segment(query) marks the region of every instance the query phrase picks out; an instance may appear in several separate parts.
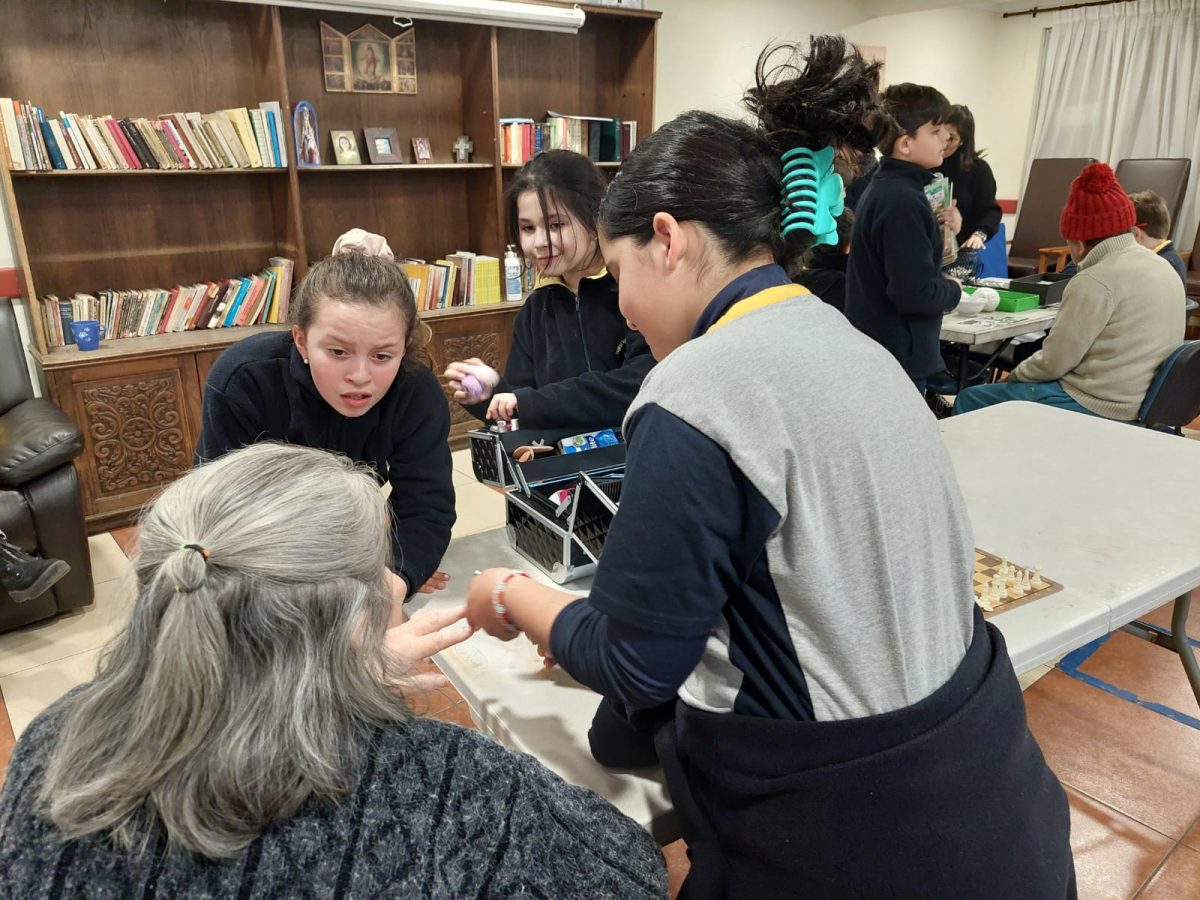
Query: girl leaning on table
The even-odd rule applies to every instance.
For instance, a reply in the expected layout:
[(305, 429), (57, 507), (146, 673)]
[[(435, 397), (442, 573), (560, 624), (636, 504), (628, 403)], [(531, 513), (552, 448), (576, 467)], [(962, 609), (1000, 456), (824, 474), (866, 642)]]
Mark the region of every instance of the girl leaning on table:
[[(590, 736), (600, 759), (634, 755), (611, 744), (653, 740), (693, 861), (686, 896), (876, 896), (1065, 898), (1075, 894), (1066, 797), (1026, 726), (1021, 694), (1000, 633), (983, 621), (972, 596), (973, 537), (955, 477), (934, 420), (892, 356), (787, 277), (784, 266), (812, 243), (833, 241), (842, 188), (830, 160), (874, 145), (878, 71), (838, 36), (823, 36), (787, 60), (765, 50), (746, 102), (758, 126), (702, 112), (686, 112), (647, 137), (623, 164), (600, 209), (599, 239), (626, 318), (644, 334), (658, 362), (624, 420), (628, 457), (623, 494), (588, 598), (576, 598), (504, 569), (485, 570), (469, 585), (469, 621), (503, 640), (523, 631), (550, 658), (617, 705), (603, 708)], [(629, 709), (656, 722), (652, 732), (612, 726), (613, 709)]]
[(297, 289), (290, 308), (291, 331), (254, 335), (231, 346), (216, 362), (207, 380), (203, 400), (202, 430), (196, 453), (197, 463), (216, 459), (234, 449), (261, 441), (276, 440), (341, 453), (370, 467), (391, 489), (393, 558), (389, 572), (398, 623), (402, 619), (401, 602), (418, 590), (426, 592), (445, 587), (447, 577), (436, 569), (448, 545), (456, 514), (448, 443), (449, 411), (434, 373), (415, 358), (428, 340), (428, 328), (419, 319), (409, 282), (383, 237), (356, 228), (339, 238), (330, 257), (313, 264)]

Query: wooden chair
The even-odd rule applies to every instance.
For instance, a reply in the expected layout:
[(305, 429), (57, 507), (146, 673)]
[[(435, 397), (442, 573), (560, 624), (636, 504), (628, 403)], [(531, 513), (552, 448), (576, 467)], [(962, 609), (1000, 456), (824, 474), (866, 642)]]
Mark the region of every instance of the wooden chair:
[(1064, 246), (1038, 248), (1037, 274), (1048, 272), (1049, 259), (1052, 255), (1056, 258), (1054, 272), (1062, 272), (1069, 258), (1069, 248)]

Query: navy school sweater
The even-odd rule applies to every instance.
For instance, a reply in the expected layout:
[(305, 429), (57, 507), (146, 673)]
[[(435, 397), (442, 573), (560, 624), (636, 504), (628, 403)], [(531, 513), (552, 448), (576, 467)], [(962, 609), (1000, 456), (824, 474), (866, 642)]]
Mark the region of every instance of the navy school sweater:
[(202, 433), (196, 451), (196, 463), (213, 460), (232, 450), (261, 441), (280, 441), (339, 453), (373, 468), (378, 478), (391, 484), (393, 566), (414, 592), (436, 569), (447, 547), (456, 516), (450, 451), (448, 445), (449, 411), (438, 380), (428, 368), (406, 358), (390, 388), (374, 406), (360, 417), (344, 417), (322, 399), (288, 332), (253, 335), (233, 345), (220, 356), (209, 375), (203, 399)]
[[(697, 896), (882, 895), (1072, 897), (1073, 887), (1066, 798), (1025, 726), (1020, 692), (1001, 639), (975, 612), (971, 595), (972, 535), (950, 462), (932, 420), (895, 361), (825, 305), (805, 296), (755, 311), (709, 333), (734, 302), (788, 282), (782, 268), (766, 265), (741, 275), (713, 299), (689, 341), (652, 372), (625, 423), (629, 449), (624, 490), (589, 597), (564, 608), (551, 629), (551, 654), (569, 673), (611, 699), (643, 711), (678, 694), (674, 718), (659, 730), (658, 750), (694, 861), (688, 887)], [(787, 386), (762, 384), (758, 371), (789, 371)], [(1010, 865), (1009, 848), (1018, 848), (1022, 866)], [(845, 420), (847, 406), (864, 414)]]
[(943, 369), (939, 339), (942, 317), (960, 301), (961, 287), (941, 275), (942, 233), (923, 190), (933, 177), (932, 172), (914, 164), (885, 157), (856, 208), (847, 273), (845, 314), (853, 325), (890, 351), (913, 380), (920, 381)]
[[(537, 289), (528, 298), (514, 321), (512, 343), (503, 376), (494, 393), (514, 392), (518, 402), (517, 417), (523, 429), (589, 428), (620, 425), (628, 408), (654, 363), (645, 339), (627, 326), (618, 306), (617, 284), (609, 274), (581, 279), (578, 297), (561, 283), (549, 283)], [(484, 420), (488, 402), (463, 405), (475, 417)]]

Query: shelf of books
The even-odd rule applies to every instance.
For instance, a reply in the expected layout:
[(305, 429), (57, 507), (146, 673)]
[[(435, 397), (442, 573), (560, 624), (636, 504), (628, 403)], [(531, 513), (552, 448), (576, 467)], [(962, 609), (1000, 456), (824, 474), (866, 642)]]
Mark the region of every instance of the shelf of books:
[[(37, 3), (10, 4), (4, 15), (5, 47), (0, 67), (0, 177), (33, 331), (32, 351), (53, 398), (79, 423), (86, 436), (80, 470), (89, 527), (115, 526), (192, 463), (204, 378), (225, 347), (248, 334), (285, 327), (289, 296), (313, 262), (328, 255), (338, 235), (355, 226), (380, 233), (412, 270), (422, 316), (432, 330), (429, 352), (434, 368), (471, 355), (502, 367), (519, 303), (503, 302), (498, 267), (506, 244), (501, 192), (526, 152), (505, 156), (505, 117), (542, 125), (541, 144), (579, 148), (610, 173), (652, 126), (656, 12), (583, 5), (588, 21), (576, 36), (421, 19), (404, 31), (390, 17), (248, 2), (164, 4), (159, 0), (110, 0), (98, 16), (89, 0), (56, 0), (53, 15)], [(72, 344), (71, 322), (100, 320), (109, 332), (96, 351)], [(449, 401), (454, 437), (472, 427), (459, 406)], [(570, 120), (588, 123), (586, 133), (569, 134)], [(139, 429), (154, 422), (151, 441)], [(545, 123), (564, 120), (563, 133)]]

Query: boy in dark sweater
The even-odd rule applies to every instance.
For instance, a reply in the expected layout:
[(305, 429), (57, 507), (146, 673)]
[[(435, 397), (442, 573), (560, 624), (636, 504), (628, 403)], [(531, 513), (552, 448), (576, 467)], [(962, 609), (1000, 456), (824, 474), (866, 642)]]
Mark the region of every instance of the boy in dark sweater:
[[(855, 220), (847, 269), (845, 315), (856, 327), (890, 351), (919, 389), (924, 389), (927, 378), (945, 367), (938, 348), (942, 316), (956, 306), (961, 296), (961, 283), (941, 273), (943, 249), (942, 228), (923, 191), (933, 177), (931, 170), (941, 165), (946, 138), (941, 127), (950, 107), (943, 94), (930, 87), (906, 83), (890, 87), (883, 96), (884, 115), (877, 132), (879, 150), (885, 155), (855, 210)], [(961, 215), (953, 210), (944, 222), (956, 231), (961, 225)]]

